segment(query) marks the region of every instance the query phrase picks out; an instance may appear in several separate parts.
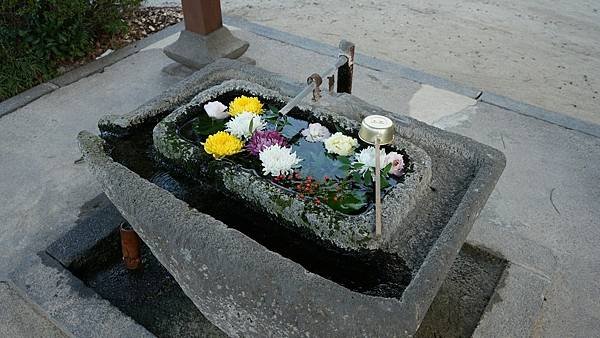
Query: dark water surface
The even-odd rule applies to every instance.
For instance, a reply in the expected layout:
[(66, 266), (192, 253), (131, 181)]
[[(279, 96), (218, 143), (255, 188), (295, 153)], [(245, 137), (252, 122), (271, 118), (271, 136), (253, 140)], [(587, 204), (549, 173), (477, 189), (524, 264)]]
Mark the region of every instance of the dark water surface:
[[(325, 177), (341, 179), (345, 178), (348, 173), (342, 168), (343, 164), (336, 155), (329, 154), (325, 148), (323, 142), (309, 142), (301, 135), (301, 131), (307, 128), (310, 123), (320, 123), (329, 129), (332, 134), (339, 131), (358, 140), (357, 131), (347, 130), (329, 121), (322, 121), (309, 113), (295, 108), (286, 117), (286, 122), (279, 131), (288, 140), (288, 144), (302, 161), (295, 171), (305, 178), (310, 176), (320, 182), (324, 181)], [(216, 122), (210, 119), (204, 110), (202, 104), (187, 107), (196, 116), (181, 124), (178, 130), (178, 135), (202, 149), (202, 144), (208, 135), (218, 131), (215, 129), (201, 127), (212, 124), (218, 127), (222, 122)], [(229, 157), (223, 160), (239, 164), (244, 168), (252, 170), (255, 174), (279, 186), (279, 184), (272, 182), (271, 177), (263, 176), (260, 161), (257, 156), (252, 155), (245, 151)], [(396, 151), (402, 155), (405, 164), (405, 168), (400, 177), (389, 175), (387, 179), (389, 186), (382, 189), (382, 198), (397, 184), (404, 181), (406, 177), (414, 172), (413, 166), (410, 158), (404, 149), (396, 149), (390, 146), (382, 146), (386, 153)], [(374, 184), (368, 185), (356, 185), (353, 189), (364, 194), (366, 202), (362, 207), (355, 209), (337, 210), (344, 213), (356, 215), (365, 212), (374, 205)], [(227, 105), (239, 95), (253, 96), (251, 94), (239, 91), (234, 91), (218, 96), (215, 100)], [(284, 103), (260, 98), (266, 111), (262, 116), (267, 116), (271, 108), (275, 111), (283, 107)], [(277, 130), (276, 124), (267, 120), (266, 130)], [(357, 152), (369, 145), (359, 141)], [(288, 191), (295, 194), (293, 190), (287, 190), (287, 187), (280, 186)]]

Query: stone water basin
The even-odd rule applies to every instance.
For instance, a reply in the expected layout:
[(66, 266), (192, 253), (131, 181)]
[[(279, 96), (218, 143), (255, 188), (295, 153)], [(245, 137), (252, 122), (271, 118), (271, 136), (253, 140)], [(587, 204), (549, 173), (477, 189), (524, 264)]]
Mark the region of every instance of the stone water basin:
[[(349, 215), (332, 209), (326, 205), (309, 200), (298, 198), (297, 194), (273, 183), (271, 179), (260, 175), (258, 170), (227, 160), (216, 161), (204, 151), (200, 142), (196, 142), (183, 131), (196, 117), (205, 115), (203, 104), (216, 100), (226, 103), (236, 96), (243, 95), (259, 97), (262, 102), (279, 103), (279, 109), (285, 104), (286, 98), (278, 92), (250, 82), (241, 80), (230, 80), (201, 92), (190, 101), (160, 121), (153, 131), (154, 146), (161, 158), (192, 176), (221, 189), (232, 199), (249, 205), (282, 225), (300, 228), (300, 232), (308, 232), (343, 249), (374, 249), (383, 247), (403, 225), (406, 217), (429, 186), (431, 179), (431, 159), (423, 150), (403, 138), (396, 137), (394, 143), (387, 149), (404, 152), (406, 167), (404, 175), (389, 188), (382, 201), (384, 226), (381, 238), (374, 238), (374, 209), (372, 203), (357, 215)], [(318, 122), (332, 130), (337, 130), (356, 138), (360, 123), (340, 114), (336, 114), (319, 107), (312, 107), (311, 111), (295, 109), (288, 115), (292, 122), (281, 131), (291, 137), (295, 136), (311, 122)], [(303, 156), (302, 170), (321, 180), (322, 172), (329, 173), (331, 178), (340, 172), (335, 170), (336, 161), (325, 159), (319, 168), (311, 168), (311, 161), (321, 160), (317, 157), (325, 152), (322, 145), (304, 142), (303, 147), (292, 147)]]
[[(99, 122), (102, 138), (85, 131), (79, 134), (79, 143), (87, 164), (107, 195), (206, 318), (230, 336), (411, 336), (416, 332), (451, 265), (503, 169), (505, 161), (501, 152), (471, 140), (407, 118), (408, 125), (397, 128), (398, 138), (414, 163), (422, 163), (404, 183), (414, 176), (416, 193), (414, 202), (398, 214), (403, 219), (380, 241), (355, 241), (353, 235), (340, 238), (314, 228), (306, 233), (276, 214), (267, 216), (259, 201), (244, 203), (232, 202), (257, 188), (260, 193), (280, 194), (280, 188), (270, 183), (264, 186), (256, 175), (249, 173), (246, 179), (253, 187), (240, 193), (240, 189), (225, 186), (227, 179), (208, 185), (190, 178), (190, 161), (167, 163), (160, 144), (169, 123), (176, 129), (188, 106), (228, 90), (241, 89), (285, 101), (299, 91), (300, 86), (275, 74), (231, 60), (222, 60), (196, 73), (165, 93), (129, 114), (105, 117)], [(365, 115), (374, 114), (386, 115), (393, 119), (397, 116), (349, 95), (325, 96), (320, 102), (299, 107), (301, 111), (313, 111), (316, 117), (341, 118), (350, 132)], [(389, 204), (395, 192), (390, 190), (384, 199)], [(227, 169), (223, 168), (216, 177), (227, 177)], [(402, 195), (402, 184), (393, 187)]]

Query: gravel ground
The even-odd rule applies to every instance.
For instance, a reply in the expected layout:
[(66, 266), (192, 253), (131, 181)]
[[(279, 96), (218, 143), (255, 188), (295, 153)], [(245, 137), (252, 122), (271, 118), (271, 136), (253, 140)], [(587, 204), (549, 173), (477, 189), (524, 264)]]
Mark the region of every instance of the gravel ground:
[[(557, 2), (553, 0), (497, 0), (469, 1), (409, 0), (400, 2), (393, 0), (368, 1), (344, 0), (222, 0), (222, 6), (224, 15), (240, 16), (267, 26), (336, 45), (341, 37), (354, 41), (360, 52), (399, 63), (468, 85), (592, 122), (600, 123), (600, 0), (578, 0)], [(152, 0), (153, 4), (173, 1)]]

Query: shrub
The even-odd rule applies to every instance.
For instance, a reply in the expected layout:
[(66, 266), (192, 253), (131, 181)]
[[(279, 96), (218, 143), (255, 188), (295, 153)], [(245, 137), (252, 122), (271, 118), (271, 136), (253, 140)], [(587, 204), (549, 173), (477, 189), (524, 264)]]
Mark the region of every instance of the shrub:
[(131, 14), (134, 10), (138, 8), (142, 0), (95, 0), (90, 3), (89, 17), (92, 30), (97, 34), (102, 34), (113, 35), (125, 33), (128, 27), (124, 19), (126, 17)]
[(125, 32), (127, 28), (126, 17), (141, 4), (141, 0), (0, 0), (0, 58), (3, 62), (0, 66), (0, 101), (56, 75), (59, 64), (86, 56), (94, 46), (94, 42), (100, 37), (107, 38)]

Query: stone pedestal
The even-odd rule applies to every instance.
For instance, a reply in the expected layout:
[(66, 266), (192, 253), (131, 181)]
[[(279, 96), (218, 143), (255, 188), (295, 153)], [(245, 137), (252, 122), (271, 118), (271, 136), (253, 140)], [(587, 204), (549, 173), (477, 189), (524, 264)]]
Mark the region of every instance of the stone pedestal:
[(234, 59), (240, 57), (247, 50), (249, 46), (248, 42), (236, 38), (227, 28), (222, 26), (218, 29), (206, 35), (202, 35), (186, 30), (182, 31), (177, 41), (170, 45), (164, 48), (164, 52), (167, 56), (181, 64), (194, 69), (199, 69), (220, 58), (229, 58)]

